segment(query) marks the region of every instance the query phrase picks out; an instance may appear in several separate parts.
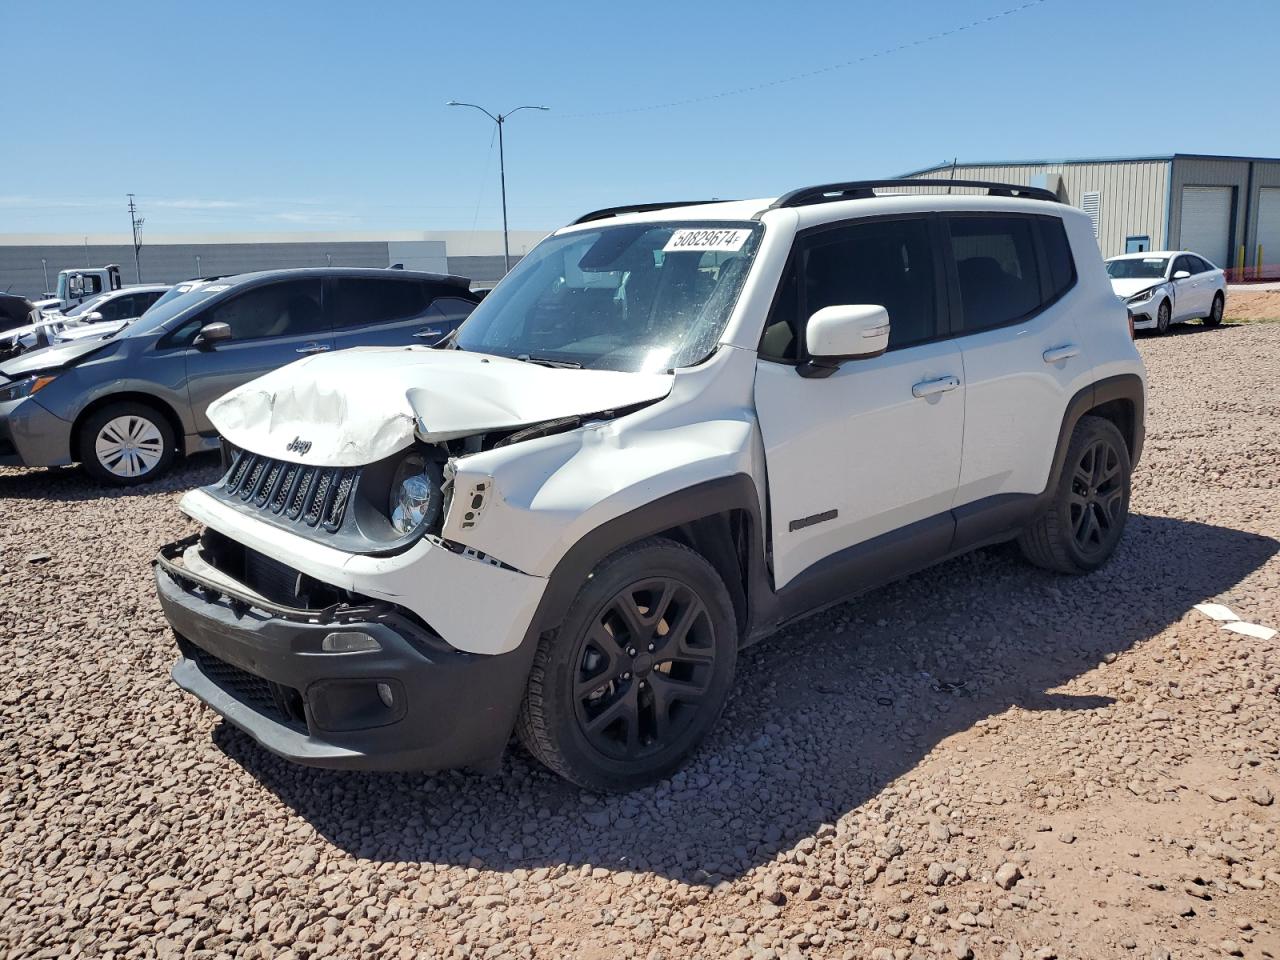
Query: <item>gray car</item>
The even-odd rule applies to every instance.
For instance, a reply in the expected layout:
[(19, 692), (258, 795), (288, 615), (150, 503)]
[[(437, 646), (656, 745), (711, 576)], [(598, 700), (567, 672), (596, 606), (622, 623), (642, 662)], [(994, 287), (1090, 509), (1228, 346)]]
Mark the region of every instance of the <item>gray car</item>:
[(207, 405), (227, 391), (302, 356), (345, 347), (436, 343), (459, 325), (478, 301), (465, 278), (399, 270), (347, 268), (275, 270), (220, 279), (165, 298), (140, 318), (105, 339), (81, 340), (37, 350), (0, 364), (0, 465), (50, 466), (81, 462), (93, 477), (106, 482), (130, 486), (162, 475), (176, 456), (218, 447), (217, 432), (206, 416)]

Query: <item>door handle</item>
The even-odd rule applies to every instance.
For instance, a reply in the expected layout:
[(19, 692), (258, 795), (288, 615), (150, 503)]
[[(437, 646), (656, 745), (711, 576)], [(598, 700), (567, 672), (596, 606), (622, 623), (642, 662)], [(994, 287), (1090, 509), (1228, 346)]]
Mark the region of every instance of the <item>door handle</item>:
[(957, 377), (948, 375), (940, 378), (920, 382), (913, 385), (912, 390), (912, 395), (917, 398), (923, 398), (954, 390), (961, 384)]
[(423, 338), (438, 337), (443, 335), (443, 330), (436, 328), (423, 328), (412, 335), (416, 338)]
[(296, 349), (296, 353), (301, 354), (314, 354), (327, 351), (330, 349), (328, 345), (313, 342)]
[(1079, 355), (1080, 349), (1076, 344), (1066, 344), (1061, 346), (1056, 347), (1045, 350), (1042, 355), (1044, 362), (1048, 364), (1052, 364), (1070, 359)]

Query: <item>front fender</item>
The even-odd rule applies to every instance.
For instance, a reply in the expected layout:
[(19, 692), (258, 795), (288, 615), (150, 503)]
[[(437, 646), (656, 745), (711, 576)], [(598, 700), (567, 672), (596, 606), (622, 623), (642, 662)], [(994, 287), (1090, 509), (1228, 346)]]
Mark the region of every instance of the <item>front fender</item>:
[[(754, 503), (713, 505), (699, 516), (748, 505), (759, 514), (763, 500), (752, 477), (761, 475), (755, 465), (762, 461), (758, 429), (753, 416), (742, 410), (740, 417), (727, 417), (656, 430), (645, 424), (603, 423), (520, 445), (520, 457), (496, 463), (485, 453), (458, 462), (453, 501), (442, 536), (461, 542), (531, 575), (549, 577), (570, 549), (610, 522), (645, 508), (648, 529), (639, 530), (631, 540), (698, 518), (684, 515), (690, 502), (704, 503), (699, 497), (681, 497), (705, 484), (735, 477), (746, 477)], [(598, 560), (622, 544), (618, 542), (594, 559)]]

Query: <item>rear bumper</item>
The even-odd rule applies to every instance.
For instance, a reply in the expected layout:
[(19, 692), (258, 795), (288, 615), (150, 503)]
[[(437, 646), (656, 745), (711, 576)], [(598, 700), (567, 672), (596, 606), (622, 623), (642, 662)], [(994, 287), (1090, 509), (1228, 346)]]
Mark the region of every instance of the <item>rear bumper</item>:
[(42, 406), (33, 398), (25, 398), (0, 405), (0, 466), (58, 466), (70, 463), (71, 423), (61, 419)]
[[(203, 587), (158, 561), (155, 571), (160, 604), (177, 637), (180, 656), (172, 671), (174, 681), (267, 749), (293, 762), (320, 767), (374, 770), (426, 770), (491, 766), (500, 756), (513, 729), (535, 646), (528, 641), (509, 653), (492, 656), (458, 652), (390, 603), (335, 611), (305, 611), (247, 604)], [(323, 638), (334, 632), (358, 632), (376, 640), (379, 650), (354, 653), (325, 652)]]

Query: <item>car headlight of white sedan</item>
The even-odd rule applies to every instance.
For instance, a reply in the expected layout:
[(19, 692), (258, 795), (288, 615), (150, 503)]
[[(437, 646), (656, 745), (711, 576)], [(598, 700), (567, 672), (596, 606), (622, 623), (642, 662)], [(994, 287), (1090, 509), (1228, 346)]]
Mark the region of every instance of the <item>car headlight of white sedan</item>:
[(1127, 305), (1136, 305), (1147, 302), (1154, 296), (1159, 287), (1153, 287), (1131, 296), (1125, 301)]

